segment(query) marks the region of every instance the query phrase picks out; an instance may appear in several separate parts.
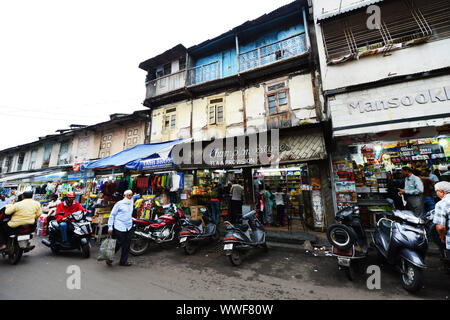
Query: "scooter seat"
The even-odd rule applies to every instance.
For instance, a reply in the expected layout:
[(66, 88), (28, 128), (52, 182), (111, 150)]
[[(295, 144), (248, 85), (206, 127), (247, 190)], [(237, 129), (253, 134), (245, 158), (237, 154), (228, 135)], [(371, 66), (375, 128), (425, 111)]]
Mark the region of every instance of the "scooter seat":
[(189, 220), (189, 224), (190, 223), (193, 225), (197, 226), (197, 227), (201, 225), (202, 224), (202, 220)]

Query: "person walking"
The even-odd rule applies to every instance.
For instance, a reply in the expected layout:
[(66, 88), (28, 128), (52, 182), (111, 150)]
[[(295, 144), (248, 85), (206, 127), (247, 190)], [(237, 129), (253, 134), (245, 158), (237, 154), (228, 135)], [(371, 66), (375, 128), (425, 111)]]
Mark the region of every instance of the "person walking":
[(264, 188), (262, 192), (262, 194), (264, 201), (264, 209), (263, 220), (263, 224), (267, 225), (268, 224), (272, 225), (273, 223), (273, 203), (272, 199), (273, 197), (271, 193), (265, 188)]
[(242, 216), (242, 209), (244, 192), (244, 188), (237, 182), (233, 184), (230, 191), (232, 195), (231, 200), (231, 223), (233, 224), (239, 222), (239, 220)]
[[(133, 193), (130, 189), (124, 192), (124, 199), (116, 203), (112, 209), (108, 223), (108, 234), (117, 240), (115, 251), (118, 252), (122, 248), (119, 264), (121, 266), (130, 266), (133, 264), (127, 260), (128, 258), (132, 235), (133, 235), (132, 228), (133, 200)], [(106, 264), (112, 266), (113, 261), (107, 259)]]
[(221, 195), (219, 193), (219, 186), (215, 185), (211, 191), (210, 205), (211, 209), (211, 214), (215, 224), (219, 224), (220, 220), (220, 199)]
[(277, 190), (274, 194), (277, 211), (276, 221), (277, 221), (275, 226), (279, 227), (280, 226), (284, 227), (284, 223), (283, 220), (285, 212), (285, 203), (286, 205), (285, 197), (285, 193), (284, 193), (282, 188), (278, 186)]
[[(441, 257), (445, 259), (445, 250), (450, 248), (450, 182), (440, 182), (434, 185), (437, 196), (441, 199), (436, 205), (433, 220), (433, 224), (431, 232), (431, 237), (440, 249)], [(450, 271), (450, 264), (447, 265), (448, 270), (446, 271)]]
[(420, 217), (423, 213), (424, 203), (423, 198), (424, 186), (420, 178), (413, 174), (413, 170), (409, 167), (402, 167), (402, 173), (405, 178), (405, 189), (400, 189), (398, 194), (402, 197), (402, 194), (407, 202), (406, 209), (412, 211), (415, 216)]

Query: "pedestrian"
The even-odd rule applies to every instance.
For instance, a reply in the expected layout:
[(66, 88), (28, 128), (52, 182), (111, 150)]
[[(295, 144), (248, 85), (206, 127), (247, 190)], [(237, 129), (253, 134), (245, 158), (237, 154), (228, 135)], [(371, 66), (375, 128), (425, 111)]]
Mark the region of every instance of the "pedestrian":
[[(130, 189), (124, 192), (124, 199), (115, 204), (111, 212), (108, 222), (108, 234), (117, 240), (116, 248), (116, 252), (122, 248), (120, 262), (119, 260), (119, 265), (124, 266), (130, 266), (133, 264), (127, 260), (128, 258), (132, 235), (133, 235), (132, 228), (133, 200), (133, 193)], [(111, 266), (113, 261), (107, 259), (106, 263)]]
[(47, 206), (49, 210), (48, 213), (48, 217), (53, 216), (55, 215), (57, 206), (61, 203), (61, 200), (58, 199), (58, 195), (54, 193), (50, 195), (50, 201)]
[(450, 182), (440, 182), (434, 185), (438, 198), (442, 199), (436, 204), (434, 215), (433, 222), (435, 226), (432, 230), (432, 238), (441, 250), (440, 250), (442, 258), (445, 258), (445, 248), (450, 251)]
[(264, 201), (264, 207), (263, 222), (266, 226), (268, 224), (273, 225), (273, 196), (264, 186), (262, 193), (262, 194)]
[(392, 174), (388, 174), (387, 177), (388, 178), (387, 185), (388, 197), (392, 199), (394, 203), (395, 208), (399, 210), (403, 210), (404, 206), (401, 198), (398, 194), (399, 189), (404, 189), (404, 180), (402, 179), (402, 175), (401, 170), (395, 170)]
[(7, 206), (7, 205), (11, 203), (11, 200), (9, 198), (5, 197), (5, 195), (4, 194), (0, 194), (0, 209), (1, 209)]
[(239, 220), (242, 216), (242, 209), (244, 192), (244, 188), (236, 181), (232, 186), (230, 191), (232, 196), (231, 197), (231, 223), (233, 224), (239, 222)]
[(215, 183), (211, 191), (210, 204), (211, 210), (211, 214), (215, 224), (219, 224), (220, 220), (220, 201), (219, 188)]
[(429, 171), (428, 169), (424, 169), (418, 176), (422, 181), (424, 188), (423, 196), (424, 198), (424, 213), (426, 213), (430, 211), (435, 209), (435, 201), (433, 196), (434, 192), (434, 188), (435, 182), (430, 178), (429, 177)]
[(436, 175), (432, 173), (430, 168), (424, 168), (423, 171), (424, 176), (430, 178), (434, 183), (438, 183), (440, 181), (437, 175)]
[(283, 220), (285, 211), (285, 205), (286, 203), (285, 198), (286, 198), (282, 188), (278, 187), (276, 192), (274, 194), (277, 211), (276, 221), (277, 221), (275, 226), (278, 227), (280, 226), (284, 228), (284, 224)]
[(421, 179), (413, 174), (413, 170), (409, 167), (402, 167), (402, 173), (405, 178), (405, 189), (400, 189), (398, 194), (402, 197), (402, 194), (407, 202), (406, 209), (412, 211), (416, 217), (420, 217), (423, 213), (424, 202), (423, 201), (423, 195), (424, 187)]

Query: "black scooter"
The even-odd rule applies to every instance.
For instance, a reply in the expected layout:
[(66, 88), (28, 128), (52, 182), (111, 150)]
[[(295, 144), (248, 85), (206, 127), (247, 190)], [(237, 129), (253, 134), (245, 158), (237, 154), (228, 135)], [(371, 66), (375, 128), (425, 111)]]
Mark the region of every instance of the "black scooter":
[(378, 252), (389, 264), (394, 265), (401, 274), (402, 284), (407, 291), (416, 292), (422, 288), (423, 280), (423, 270), (427, 267), (424, 262), (428, 246), (427, 236), (425, 230), (425, 221), (417, 217), (410, 211), (403, 210), (403, 211), (394, 209), (391, 214), (386, 212), (384, 217), (379, 220), (373, 237), (373, 243)]
[(86, 216), (87, 213), (82, 211), (78, 211), (71, 214), (67, 219), (68, 225), (68, 242), (63, 244), (60, 230), (60, 226), (54, 217), (49, 217), (51, 221), (48, 221), (48, 229), (49, 239), (42, 240), (42, 243), (51, 249), (53, 254), (57, 254), (61, 251), (80, 250), (83, 258), (90, 258), (90, 245), (89, 241), (91, 237), (92, 233), (91, 218)]
[(208, 209), (204, 208), (201, 208), (200, 211), (202, 214), (202, 220), (185, 220), (183, 224), (181, 232), (179, 234), (180, 242), (180, 246), (183, 247), (186, 254), (191, 255), (195, 253), (201, 244), (211, 242), (216, 242), (220, 240), (220, 234), (217, 228), (217, 226), (214, 222)]
[[(256, 216), (257, 212), (254, 209), (241, 217), (245, 224), (235, 226), (227, 221), (227, 233), (224, 238), (224, 250), (230, 261), (234, 266), (238, 266), (242, 264), (243, 258), (247, 252), (255, 248), (259, 247), (263, 248), (265, 252), (268, 252), (268, 248), (266, 242), (266, 236), (264, 228)], [(249, 227), (252, 231), (250, 235)]]
[(327, 230), (327, 236), (328, 240), (332, 246), (332, 252), (333, 256), (337, 257), (338, 266), (340, 270), (344, 270), (347, 276), (351, 281), (354, 279), (355, 271), (363, 265), (367, 256), (369, 247), (366, 233), (362, 225), (358, 207), (348, 207), (338, 212), (335, 218), (337, 223), (329, 226)]

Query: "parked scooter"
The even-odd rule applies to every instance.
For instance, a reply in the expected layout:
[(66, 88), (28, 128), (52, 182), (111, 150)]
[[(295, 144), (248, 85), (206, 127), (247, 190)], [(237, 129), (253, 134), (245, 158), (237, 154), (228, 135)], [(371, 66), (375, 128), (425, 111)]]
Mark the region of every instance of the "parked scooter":
[(339, 211), (336, 215), (337, 224), (330, 225), (327, 230), (327, 236), (328, 240), (332, 246), (332, 252), (333, 256), (337, 257), (338, 266), (340, 270), (344, 270), (349, 280), (354, 280), (355, 269), (361, 266), (367, 257), (369, 245), (368, 244), (366, 233), (362, 225), (358, 207), (349, 207)]
[(213, 220), (210, 211), (206, 208), (201, 208), (200, 211), (202, 214), (202, 220), (185, 220), (182, 230), (179, 234), (180, 242), (180, 246), (183, 247), (186, 254), (191, 255), (195, 253), (201, 244), (211, 242), (216, 242), (220, 240), (220, 234), (218, 230), (216, 225)]
[(131, 254), (138, 256), (144, 254), (148, 248), (151, 241), (153, 241), (159, 244), (169, 243), (178, 240), (178, 236), (181, 229), (181, 225), (185, 218), (184, 212), (175, 204), (170, 204), (167, 209), (167, 212), (154, 221), (143, 219), (133, 219), (134, 234), (131, 242), (130, 249)]
[(373, 242), (375, 247), (381, 256), (385, 258), (388, 263), (395, 266), (397, 270), (401, 273), (402, 285), (407, 291), (416, 292), (422, 288), (423, 280), (423, 270), (427, 267), (425, 264), (425, 257), (428, 247), (428, 242), (425, 230), (425, 221), (417, 217), (410, 211), (402, 211), (393, 209), (392, 213), (385, 213), (385, 216), (378, 221), (376, 229), (373, 235)]
[(43, 244), (50, 248), (53, 254), (57, 254), (61, 251), (80, 250), (83, 258), (90, 258), (90, 245), (89, 240), (91, 239), (92, 233), (91, 218), (87, 216), (87, 212), (81, 211), (73, 212), (67, 219), (68, 225), (68, 242), (63, 244), (59, 224), (53, 216), (47, 218), (48, 222), (47, 226), (48, 230), (49, 238), (41, 240)]
[[(23, 254), (32, 250), (36, 247), (30, 242), (33, 237), (33, 233), (36, 228), (36, 224), (31, 225), (26, 225), (15, 228), (14, 233), (10, 235), (7, 242), (7, 247), (1, 252), (4, 259), (7, 255), (9, 261), (12, 265), (16, 265), (20, 260)], [(10, 220), (10, 216), (5, 216), (5, 208), (0, 209), (0, 224), (6, 223)]]
[[(234, 225), (226, 221), (227, 225), (227, 233), (224, 238), (224, 250), (230, 261), (235, 266), (241, 265), (244, 257), (247, 252), (255, 248), (262, 247), (266, 253), (268, 249), (266, 242), (266, 234), (264, 228), (256, 216), (258, 214), (254, 209), (241, 217), (245, 224), (239, 225)], [(249, 227), (252, 231), (250, 234)]]

